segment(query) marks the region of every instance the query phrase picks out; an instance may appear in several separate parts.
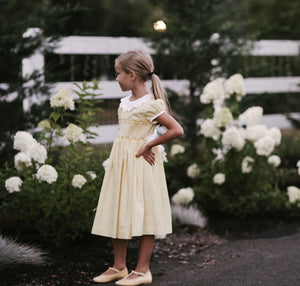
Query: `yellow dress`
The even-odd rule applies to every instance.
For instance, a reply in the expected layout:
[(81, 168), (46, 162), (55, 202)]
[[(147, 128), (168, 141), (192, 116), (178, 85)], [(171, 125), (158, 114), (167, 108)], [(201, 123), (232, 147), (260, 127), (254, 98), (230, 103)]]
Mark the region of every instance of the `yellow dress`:
[(119, 123), (120, 129), (112, 148), (102, 185), (96, 213), (92, 229), (92, 234), (123, 239), (129, 239), (135, 236), (150, 234), (162, 236), (172, 232), (172, 226), (170, 206), (163, 163), (159, 151), (159, 146), (152, 147), (152, 150), (155, 154), (155, 165), (151, 166), (142, 156), (138, 158), (135, 156), (142, 146), (151, 139), (156, 127), (155, 119), (165, 111), (165, 107), (164, 102), (160, 99), (154, 99), (153, 94), (148, 94), (134, 101), (130, 101), (129, 96), (122, 98), (118, 111)]

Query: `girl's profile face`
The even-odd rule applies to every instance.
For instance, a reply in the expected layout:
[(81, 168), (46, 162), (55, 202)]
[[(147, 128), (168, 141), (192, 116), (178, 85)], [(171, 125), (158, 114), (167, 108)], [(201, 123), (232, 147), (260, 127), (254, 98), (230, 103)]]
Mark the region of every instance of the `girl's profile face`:
[(132, 89), (132, 82), (130, 80), (130, 74), (126, 73), (121, 67), (120, 64), (116, 63), (115, 65), (115, 69), (116, 73), (117, 74), (116, 79), (118, 82), (122, 90), (123, 91), (127, 91)]

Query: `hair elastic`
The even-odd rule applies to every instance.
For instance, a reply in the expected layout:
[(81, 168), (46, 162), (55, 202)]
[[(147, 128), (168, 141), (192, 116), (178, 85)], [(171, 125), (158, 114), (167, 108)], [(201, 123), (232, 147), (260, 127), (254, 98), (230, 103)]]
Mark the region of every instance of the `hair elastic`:
[(148, 72), (148, 76), (152, 77), (151, 76), (154, 74), (154, 71), (153, 71), (149, 73)]

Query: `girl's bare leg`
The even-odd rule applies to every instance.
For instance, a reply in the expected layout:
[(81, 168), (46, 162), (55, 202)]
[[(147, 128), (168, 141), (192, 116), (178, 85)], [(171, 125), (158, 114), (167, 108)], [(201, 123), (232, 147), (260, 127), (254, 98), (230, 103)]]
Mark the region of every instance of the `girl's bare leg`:
[(140, 238), (140, 245), (139, 254), (138, 263), (136, 267), (136, 271), (139, 272), (145, 273), (145, 272), (149, 271), (149, 266), (151, 258), (155, 240), (154, 235), (145, 235)]
[(114, 258), (114, 263), (113, 267), (119, 270), (121, 270), (125, 268), (126, 266), (126, 258), (127, 246), (128, 240), (124, 239), (113, 239)]
[[(149, 266), (151, 258), (155, 240), (154, 235), (143, 235), (140, 239), (140, 245), (138, 261), (135, 271), (143, 273), (145, 273), (149, 270)], [(137, 277), (140, 275), (132, 274), (128, 277), (128, 279), (132, 279)]]
[[(114, 262), (113, 267), (119, 270), (123, 270), (126, 266), (126, 258), (127, 244), (128, 240), (124, 239), (114, 239), (112, 240), (114, 252)], [(105, 273), (106, 274), (113, 274), (116, 273), (112, 270), (108, 269)]]

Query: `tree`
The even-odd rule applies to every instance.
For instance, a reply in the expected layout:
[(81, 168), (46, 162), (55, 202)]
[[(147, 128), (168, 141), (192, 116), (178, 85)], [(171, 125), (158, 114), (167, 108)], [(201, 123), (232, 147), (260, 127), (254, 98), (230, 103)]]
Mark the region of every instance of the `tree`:
[(296, 0), (288, 0), (284, 1), (276, 0), (254, 0), (250, 1), (242, 1), (241, 9), (243, 12), (243, 16), (249, 19), (248, 27), (248, 31), (253, 34), (260, 39), (284, 39), (297, 40), (299, 39), (300, 29), (299, 24), (298, 26), (300, 15), (300, 2)]
[[(71, 1), (65, 0), (49, 0), (47, 2), (49, 7), (55, 8), (58, 12), (55, 18), (48, 17), (43, 19), (47, 24), (48, 30), (45, 32), (50, 35), (58, 34), (62, 36), (78, 35), (87, 36), (123, 36), (132, 37), (143, 36), (143, 27), (149, 25), (151, 16), (156, 10), (152, 2), (148, 0), (120, 0), (116, 1), (106, 0), (75, 0)], [(68, 10), (68, 14), (64, 12)]]
[[(42, 74), (37, 71), (25, 78), (22, 74), (22, 59), (30, 57), (36, 49), (41, 49), (45, 53), (52, 50), (59, 33), (54, 33), (52, 24), (54, 20), (62, 24), (68, 19), (70, 12), (80, 9), (76, 5), (72, 7), (60, 5), (52, 6), (48, 3), (43, 1), (33, 0), (20, 2), (12, 1), (0, 1), (0, 59), (1, 63), (0, 70), (0, 96), (2, 100), (0, 102), (1, 119), (0, 152), (0, 158), (2, 164), (13, 156), (12, 144), (12, 135), (18, 130), (26, 130), (35, 126), (37, 122), (48, 114), (50, 110), (48, 102), (41, 102), (33, 105), (30, 111), (25, 112), (23, 109), (23, 100), (35, 94), (42, 94), (47, 95), (49, 92), (49, 85), (45, 84), (41, 79)], [(29, 27), (39, 27), (43, 33), (38, 33), (29, 37), (22, 37)], [(47, 19), (53, 19), (49, 22)]]
[(166, 73), (171, 72), (174, 78), (189, 80), (189, 96), (178, 98), (180, 102), (180, 108), (175, 111), (182, 116), (185, 129), (185, 135), (190, 145), (190, 150), (194, 156), (197, 152), (197, 144), (198, 140), (197, 132), (198, 130), (197, 119), (201, 117), (201, 113), (203, 109), (199, 101), (198, 95), (202, 92), (203, 86), (212, 79), (221, 76), (226, 76), (228, 67), (231, 60), (245, 48), (246, 39), (240, 40), (243, 33), (244, 25), (240, 24), (236, 26), (235, 19), (239, 6), (233, 5), (233, 1), (209, 0), (202, 0), (198, 1), (190, 0), (163, 0), (155, 2), (162, 8), (164, 14), (164, 19), (167, 25), (167, 31), (160, 33), (152, 33), (151, 42), (156, 51), (156, 60), (159, 64), (159, 72)]

